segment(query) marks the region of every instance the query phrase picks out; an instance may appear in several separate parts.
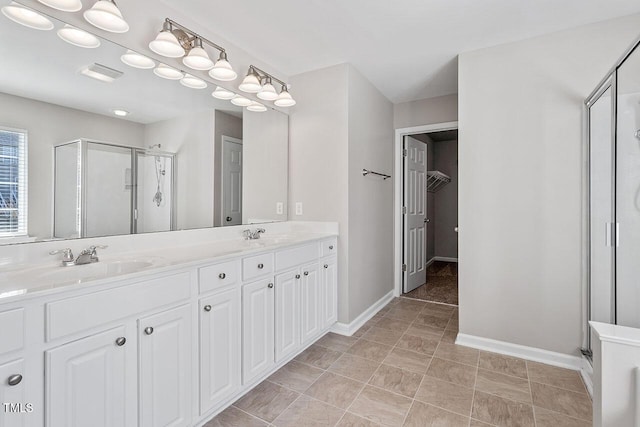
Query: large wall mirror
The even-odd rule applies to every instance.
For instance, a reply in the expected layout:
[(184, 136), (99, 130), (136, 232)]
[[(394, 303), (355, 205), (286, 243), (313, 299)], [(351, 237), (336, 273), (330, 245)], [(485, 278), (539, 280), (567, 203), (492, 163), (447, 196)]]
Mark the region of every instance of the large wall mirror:
[[(102, 39), (97, 48), (82, 48), (63, 41), (56, 32), (66, 25), (50, 17), (55, 27), (52, 31), (31, 30), (0, 15), (0, 244), (201, 228), (287, 220), (288, 154), (288, 116), (278, 111), (251, 112), (211, 96), (216, 86), (210, 80), (206, 89), (194, 89), (155, 75), (154, 70), (129, 67), (121, 59), (127, 48)], [(0, 7), (10, 2), (2, 0)]]

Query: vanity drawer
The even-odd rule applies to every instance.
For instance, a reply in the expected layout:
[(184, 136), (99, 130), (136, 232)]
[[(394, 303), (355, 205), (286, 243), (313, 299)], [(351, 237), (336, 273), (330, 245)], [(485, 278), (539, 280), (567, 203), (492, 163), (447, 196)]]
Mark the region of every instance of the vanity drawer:
[(185, 272), (155, 279), (143, 281), (139, 283), (61, 300), (46, 304), (46, 339), (49, 341), (103, 325), (117, 320), (126, 318), (160, 307), (180, 302), (190, 297), (190, 275)]
[(207, 292), (219, 288), (237, 283), (239, 276), (239, 261), (232, 261), (204, 267), (199, 269), (199, 287), (200, 293)]
[(0, 313), (0, 335), (0, 355), (22, 349), (24, 345), (25, 328), (24, 313), (24, 309), (22, 308), (1, 312)]
[(314, 261), (318, 258), (318, 244), (312, 244), (284, 250), (276, 252), (276, 270), (280, 271), (306, 263)]
[(321, 257), (323, 257), (333, 255), (337, 253), (337, 239), (330, 239), (332, 240), (327, 240), (320, 243), (321, 247)]
[(273, 273), (274, 269), (274, 258), (273, 253), (267, 253), (245, 258), (242, 261), (243, 278), (245, 281), (264, 275)]

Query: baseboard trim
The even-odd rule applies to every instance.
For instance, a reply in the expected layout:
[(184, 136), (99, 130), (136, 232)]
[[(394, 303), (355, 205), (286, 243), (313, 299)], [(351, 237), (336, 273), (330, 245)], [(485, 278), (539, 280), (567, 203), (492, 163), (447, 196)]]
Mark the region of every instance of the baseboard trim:
[(342, 335), (349, 336), (353, 335), (363, 325), (374, 316), (394, 298), (394, 290), (391, 290), (385, 295), (367, 309), (350, 323), (344, 323), (338, 322), (331, 328), (331, 332)]
[(593, 399), (593, 368), (590, 362), (584, 357), (582, 359), (582, 365), (580, 371), (580, 373), (587, 390)]
[(581, 357), (559, 353), (537, 348), (480, 337), (463, 334), (458, 333), (455, 343), (464, 346), (492, 352), (517, 357), (524, 359), (573, 370), (581, 371), (583, 367), (583, 361)]
[(431, 263), (435, 261), (452, 262), (458, 263), (458, 258), (454, 257), (447, 257), (435, 256), (428, 262)]

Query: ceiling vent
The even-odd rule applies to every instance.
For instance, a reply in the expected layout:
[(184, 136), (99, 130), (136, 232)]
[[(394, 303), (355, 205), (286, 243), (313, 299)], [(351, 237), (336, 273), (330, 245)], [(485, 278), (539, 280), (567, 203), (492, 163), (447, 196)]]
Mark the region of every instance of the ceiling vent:
[(114, 69), (98, 63), (95, 63), (81, 69), (80, 73), (88, 77), (104, 82), (111, 83), (122, 76), (123, 72)]

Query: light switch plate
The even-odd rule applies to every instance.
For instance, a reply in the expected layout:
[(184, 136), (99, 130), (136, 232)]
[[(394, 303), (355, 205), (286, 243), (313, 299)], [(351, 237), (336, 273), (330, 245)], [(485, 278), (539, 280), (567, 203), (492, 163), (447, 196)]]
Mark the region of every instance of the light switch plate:
[(281, 215), (282, 215), (284, 210), (284, 206), (283, 202), (277, 202), (276, 205), (276, 214)]
[(295, 214), (298, 215), (302, 215), (303, 213), (303, 207), (302, 202), (296, 202), (295, 207)]

